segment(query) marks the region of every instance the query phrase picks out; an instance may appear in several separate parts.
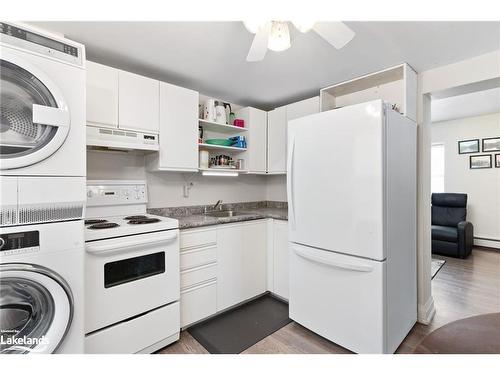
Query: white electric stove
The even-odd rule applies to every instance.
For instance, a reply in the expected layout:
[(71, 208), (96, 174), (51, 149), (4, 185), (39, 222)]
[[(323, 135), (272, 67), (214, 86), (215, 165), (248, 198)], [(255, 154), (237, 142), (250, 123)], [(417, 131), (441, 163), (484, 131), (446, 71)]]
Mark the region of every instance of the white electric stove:
[(147, 197), (146, 181), (132, 181), (100, 180), (87, 182), (87, 218), (85, 222), (85, 239), (86, 243), (85, 266), (85, 304), (86, 308), (85, 325), (85, 349), (87, 353), (151, 353), (179, 339), (180, 328), (179, 315), (180, 276), (179, 265), (179, 233), (177, 220), (146, 213)]

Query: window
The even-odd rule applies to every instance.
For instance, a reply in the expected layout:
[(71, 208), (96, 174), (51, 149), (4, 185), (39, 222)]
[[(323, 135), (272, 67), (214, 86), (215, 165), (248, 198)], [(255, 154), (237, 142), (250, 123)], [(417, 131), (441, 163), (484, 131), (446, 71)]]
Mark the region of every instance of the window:
[(445, 160), (445, 153), (444, 144), (432, 144), (431, 149), (431, 193), (440, 193), (444, 192), (444, 188)]

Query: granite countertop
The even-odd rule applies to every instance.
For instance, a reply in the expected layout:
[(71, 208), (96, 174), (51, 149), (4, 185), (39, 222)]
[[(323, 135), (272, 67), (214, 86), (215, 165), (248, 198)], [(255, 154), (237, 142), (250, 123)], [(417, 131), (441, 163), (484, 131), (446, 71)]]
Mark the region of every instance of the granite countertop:
[[(269, 218), (281, 220), (288, 220), (288, 212), (286, 202), (260, 201), (262, 202), (250, 202), (226, 204), (223, 205), (223, 210), (232, 210), (243, 214), (230, 217), (215, 217), (207, 216), (203, 214), (205, 206), (193, 206), (173, 207), (148, 209), (148, 213), (177, 219), (179, 222), (179, 229), (184, 229), (207, 226), (230, 223)], [(206, 206), (210, 209), (212, 206)]]

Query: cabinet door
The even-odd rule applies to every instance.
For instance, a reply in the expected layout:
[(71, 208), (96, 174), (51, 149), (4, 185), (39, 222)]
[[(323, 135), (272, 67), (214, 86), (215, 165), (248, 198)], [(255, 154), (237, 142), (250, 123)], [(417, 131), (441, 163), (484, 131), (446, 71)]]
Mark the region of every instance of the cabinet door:
[(242, 225), (227, 225), (218, 227), (217, 232), (217, 311), (220, 311), (240, 302), (243, 300), (243, 260), (242, 233), (243, 235)]
[(239, 118), (244, 119), (245, 125), (248, 129), (247, 136), (247, 143), (248, 151), (241, 155), (245, 158), (249, 172), (252, 173), (265, 174), (267, 167), (266, 159), (267, 141), (267, 112), (251, 107), (246, 107), (237, 111), (236, 116)]
[(267, 221), (257, 221), (244, 224), (242, 229), (243, 241), (243, 274), (243, 301), (263, 293), (266, 291), (266, 279), (267, 233)]
[(302, 117), (319, 112), (319, 95), (311, 98), (290, 104), (286, 106), (287, 114), (287, 121)]
[(166, 83), (160, 82), (160, 129), (159, 142), (160, 144), (158, 169), (185, 170), (191, 170), (196, 171), (198, 167), (198, 92)]
[(159, 132), (159, 81), (123, 71), (119, 71), (119, 127), (125, 129), (157, 133)]
[(286, 173), (286, 163), (287, 141), (287, 106), (283, 106), (275, 109), (268, 113), (268, 134), (267, 169), (268, 173)]
[(86, 98), (86, 118), (88, 123), (100, 126), (118, 127), (118, 121), (119, 70), (99, 64), (87, 61)]
[(288, 222), (275, 220), (274, 223), (273, 244), (274, 254), (273, 260), (274, 267), (274, 293), (285, 299), (289, 300), (289, 262), (288, 239)]

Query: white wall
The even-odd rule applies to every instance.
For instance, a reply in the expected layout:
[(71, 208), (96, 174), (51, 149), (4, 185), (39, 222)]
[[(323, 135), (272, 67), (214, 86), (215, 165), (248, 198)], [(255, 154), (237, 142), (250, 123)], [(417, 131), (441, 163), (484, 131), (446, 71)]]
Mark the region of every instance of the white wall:
[[(214, 177), (202, 176), (198, 173), (167, 173), (163, 172), (155, 173), (146, 172), (144, 156), (140, 154), (107, 152), (98, 152), (88, 151), (87, 156), (87, 179), (111, 179), (134, 180), (148, 180), (149, 200), (148, 206), (152, 208), (161, 207), (213, 204), (220, 199), (227, 203), (257, 201), (266, 200), (267, 191), (266, 176), (254, 175), (242, 175), (238, 177)], [(183, 197), (183, 185), (189, 182), (193, 182), (193, 186), (190, 190), (189, 198)]]
[(286, 177), (286, 175), (269, 175), (266, 182), (267, 184), (266, 200), (273, 201), (287, 201)]
[[(220, 199), (225, 203), (245, 202), (266, 200), (266, 185), (265, 176), (255, 175), (243, 175), (236, 177), (226, 177), (204, 176), (198, 173), (148, 173), (147, 178), (150, 198), (149, 207), (163, 207), (214, 204)], [(183, 198), (183, 185), (188, 182), (193, 182), (193, 186), (190, 190), (190, 194), (189, 198)]]
[[(500, 241), (500, 168), (485, 169), (473, 170), (469, 169), (469, 156), (478, 154), (458, 154), (458, 147), (457, 143), (459, 140), (478, 139), (500, 136), (500, 113), (433, 123), (431, 130), (431, 138), (433, 143), (443, 143), (445, 147), (445, 192), (468, 193), (468, 220), (474, 224), (474, 236)], [(489, 153), (494, 162), (494, 153)], [(496, 245), (500, 248), (500, 242)]]

